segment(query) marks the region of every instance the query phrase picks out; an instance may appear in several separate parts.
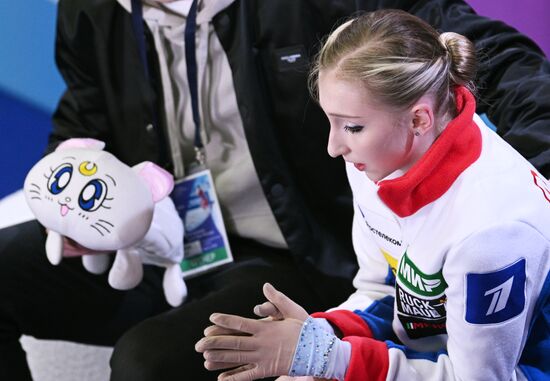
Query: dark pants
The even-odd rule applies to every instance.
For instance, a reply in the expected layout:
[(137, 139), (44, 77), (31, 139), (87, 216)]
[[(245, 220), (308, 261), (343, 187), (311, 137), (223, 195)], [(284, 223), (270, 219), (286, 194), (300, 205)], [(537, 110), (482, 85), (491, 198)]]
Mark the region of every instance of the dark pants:
[(252, 316), (252, 306), (264, 301), (260, 288), (266, 280), (284, 292), (311, 312), (325, 309), (342, 301), (350, 291), (349, 284), (342, 285), (319, 274), (307, 276), (315, 282), (306, 281), (305, 273), (294, 264), (288, 251), (269, 248), (245, 239), (230, 239), (235, 262), (211, 273), (202, 275), (187, 281), (189, 295), (185, 304), (175, 309), (169, 309), (162, 292), (162, 269), (145, 265), (144, 279), (136, 289), (124, 292), (110, 289), (105, 275), (98, 276), (86, 272), (78, 258), (64, 258), (59, 266), (53, 266), (47, 261), (44, 249), (45, 235), (42, 227), (35, 221), (0, 230), (0, 380), (29, 381), (30, 376), (24, 353), (19, 342), (20, 335), (24, 334), (43, 339), (64, 340), (97, 345), (116, 346), (111, 362), (113, 381), (166, 380), (214, 380), (217, 374), (204, 370), (202, 356), (194, 351), (194, 345), (209, 324), (208, 317), (213, 311)]

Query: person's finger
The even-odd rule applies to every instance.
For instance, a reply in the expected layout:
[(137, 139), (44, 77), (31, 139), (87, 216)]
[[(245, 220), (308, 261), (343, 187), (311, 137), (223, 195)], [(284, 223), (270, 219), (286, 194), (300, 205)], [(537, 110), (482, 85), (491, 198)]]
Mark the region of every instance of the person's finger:
[(233, 368), (244, 365), (243, 364), (227, 363), (219, 362), (205, 361), (204, 366), (206, 369), (211, 371), (224, 369)]
[(198, 352), (203, 352), (207, 350), (213, 350), (226, 349), (235, 350), (252, 351), (257, 349), (258, 345), (257, 340), (251, 337), (245, 336), (211, 336), (209, 337), (205, 337), (198, 341), (195, 345), (195, 350)]
[(222, 373), (218, 377), (218, 381), (252, 381), (262, 377), (258, 373), (258, 368), (253, 364), (247, 364), (235, 369)]
[(258, 355), (256, 352), (252, 351), (226, 350), (206, 350), (203, 354), (204, 359), (211, 362), (227, 363), (242, 364), (247, 364), (256, 363), (258, 359)]
[(210, 316), (210, 321), (216, 325), (221, 327), (235, 330), (243, 332), (252, 334), (256, 333), (260, 323), (259, 321), (238, 316), (234, 315), (224, 314), (219, 313), (215, 313)]
[(236, 330), (221, 327), (216, 325), (214, 325), (207, 327), (203, 332), (204, 336), (208, 337), (209, 336), (231, 335), (249, 335), (249, 334)]
[(64, 249), (63, 250), (65, 255), (68, 256), (76, 256), (90, 254), (92, 253), (92, 250), (88, 249), (83, 246), (80, 245), (75, 241), (67, 237), (64, 237), (63, 242)]
[(269, 302), (265, 302), (263, 303), (255, 306), (253, 311), (255, 315), (259, 316), (260, 317), (271, 317), (278, 320), (284, 318), (280, 311), (277, 308), (273, 303)]
[(305, 320), (308, 316), (306, 311), (299, 305), (293, 301), (284, 294), (276, 289), (269, 283), (265, 283), (263, 287), (264, 296), (278, 309), (284, 318), (291, 317)]

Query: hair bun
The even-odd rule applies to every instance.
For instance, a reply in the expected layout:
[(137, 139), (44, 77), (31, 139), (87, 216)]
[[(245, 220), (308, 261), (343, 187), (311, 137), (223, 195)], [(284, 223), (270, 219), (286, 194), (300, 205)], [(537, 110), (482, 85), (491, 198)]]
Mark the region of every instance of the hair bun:
[(463, 85), (467, 87), (470, 87), (475, 78), (476, 74), (477, 62), (474, 44), (468, 39), (462, 35), (452, 32), (445, 32), (440, 35), (440, 41), (448, 53), (448, 56), (450, 60), (450, 78), (453, 83), (457, 85)]

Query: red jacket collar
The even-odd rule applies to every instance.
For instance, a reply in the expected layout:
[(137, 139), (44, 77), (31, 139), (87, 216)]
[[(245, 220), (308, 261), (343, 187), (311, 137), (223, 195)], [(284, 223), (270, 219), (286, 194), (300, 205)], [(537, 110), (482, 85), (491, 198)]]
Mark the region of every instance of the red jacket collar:
[(379, 187), (378, 194), (382, 201), (395, 213), (402, 218), (412, 215), (421, 208), (439, 198), (448, 190), (459, 175), (474, 162), (479, 158), (481, 151), (481, 135), (479, 129), (472, 120), (476, 105), (473, 95), (466, 88), (461, 86), (455, 91), (458, 116), (450, 122), (441, 134), (419, 161), (412, 166), (406, 174), (400, 177), (388, 180), (383, 180), (378, 183)]

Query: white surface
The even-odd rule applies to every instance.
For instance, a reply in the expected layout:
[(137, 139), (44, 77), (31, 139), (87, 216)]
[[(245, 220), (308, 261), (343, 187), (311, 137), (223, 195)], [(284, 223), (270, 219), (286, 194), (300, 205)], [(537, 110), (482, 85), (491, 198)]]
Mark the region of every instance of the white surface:
[(0, 199), (0, 228), (2, 228), (34, 219), (33, 215), (26, 203), (23, 192), (24, 191), (20, 190)]
[[(112, 348), (92, 346), (62, 341), (39, 340), (28, 336), (22, 336), (21, 341), (26, 354), (34, 381), (105, 381), (109, 379), (110, 371), (108, 363), (112, 352)], [(33, 216), (25, 201), (22, 191), (18, 191), (0, 200), (0, 228), (12, 225), (33, 219)]]
[(27, 336), (23, 336), (21, 340), (23, 347), (27, 353), (27, 357), (34, 381), (105, 381), (109, 380), (110, 370), (108, 364), (112, 352), (112, 348), (92, 346), (68, 342), (58, 341), (40, 340)]

